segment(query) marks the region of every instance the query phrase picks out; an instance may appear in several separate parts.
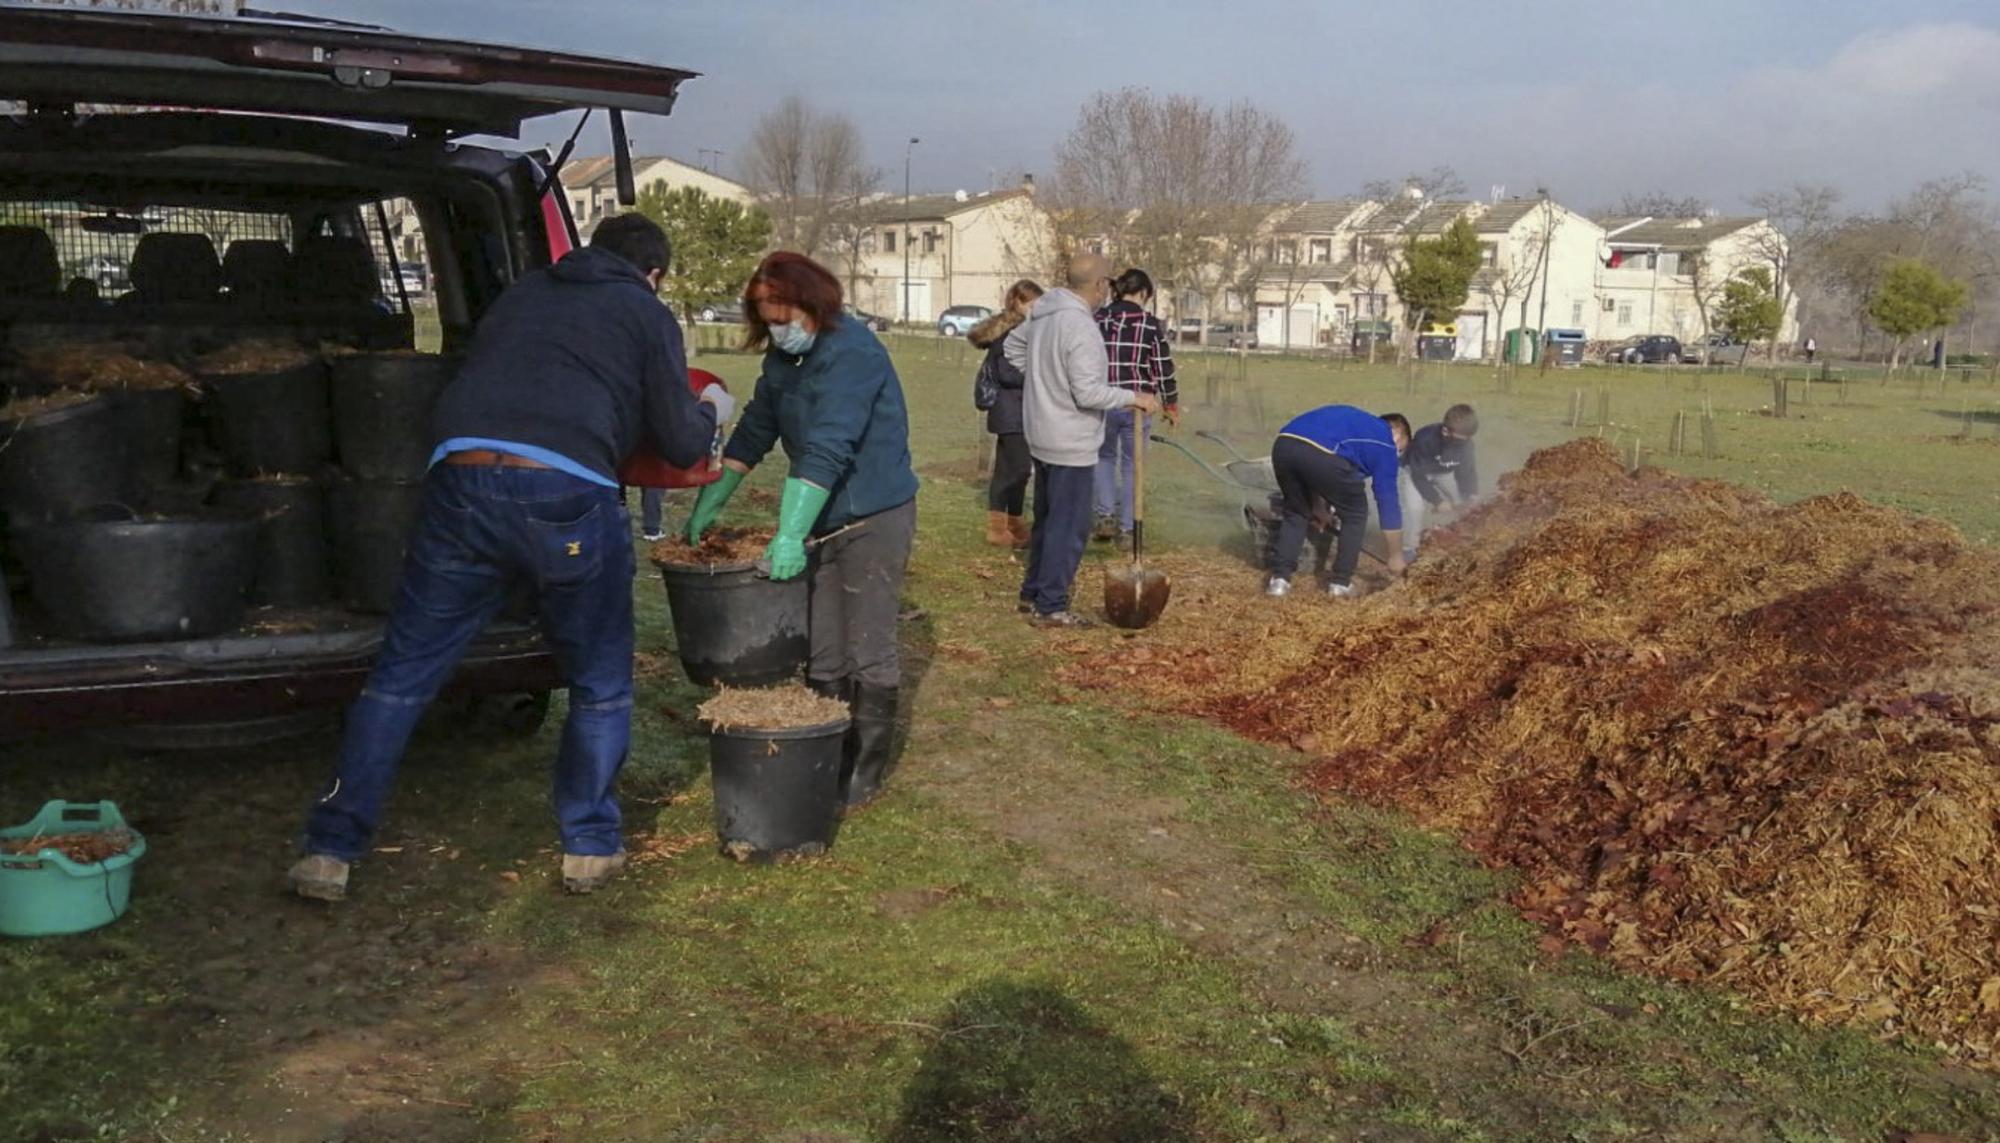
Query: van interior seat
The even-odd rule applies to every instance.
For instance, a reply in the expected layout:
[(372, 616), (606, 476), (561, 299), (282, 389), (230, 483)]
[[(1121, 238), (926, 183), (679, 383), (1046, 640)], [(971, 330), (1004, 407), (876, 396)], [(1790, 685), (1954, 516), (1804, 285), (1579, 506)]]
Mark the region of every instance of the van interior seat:
[(365, 238), (339, 235), (319, 235), (302, 240), (292, 262), (293, 299), (303, 305), (373, 305), (380, 296), (380, 285), (374, 256)]
[(281, 307), (289, 301), (292, 286), (291, 253), (283, 241), (272, 239), (239, 239), (229, 244), (222, 263), (222, 280), (231, 302), (238, 307), (273, 309)]
[(222, 283), (222, 266), (213, 243), (206, 235), (174, 232), (156, 232), (141, 236), (135, 248), (130, 269), (133, 290), (126, 299), (129, 304), (148, 305), (202, 303), (213, 303), (219, 300)]

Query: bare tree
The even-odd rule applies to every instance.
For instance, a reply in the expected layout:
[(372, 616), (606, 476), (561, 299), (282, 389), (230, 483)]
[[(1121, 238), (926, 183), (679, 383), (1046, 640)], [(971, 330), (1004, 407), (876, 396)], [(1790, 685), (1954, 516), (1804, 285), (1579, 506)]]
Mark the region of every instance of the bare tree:
[(1659, 191), (1642, 193), (1628, 193), (1623, 196), (1616, 210), (1603, 213), (1658, 218), (1695, 218), (1705, 216), (1712, 209), (1707, 201), (1696, 196), (1679, 196)]
[[(1840, 221), (1840, 192), (1831, 186), (1798, 184), (1790, 189), (1764, 192), (1751, 197), (1749, 203), (1765, 216), (1768, 226), (1751, 232), (1750, 244), (1753, 251), (1771, 270), (1782, 330), (1784, 317), (1792, 313), (1802, 283)], [(1770, 351), (1773, 364), (1777, 359), (1779, 337), (1773, 336)]]
[(817, 256), (832, 246), (843, 213), (852, 212), (880, 183), (880, 172), (868, 166), (859, 131), (852, 120), (841, 114), (816, 112), (799, 96), (789, 96), (756, 123), (745, 150), (740, 172), (774, 222), (773, 241), (779, 247)]
[[(1521, 245), (1519, 258), (1496, 258), (1496, 265), (1486, 279), (1482, 290), (1495, 305), (1500, 327), (1497, 332), (1503, 343), (1508, 329), (1507, 320), (1508, 309), (1515, 299), (1519, 298), (1521, 311), (1518, 327), (1525, 327), (1527, 304), (1541, 278), (1549, 246), (1563, 221), (1556, 216), (1554, 204), (1545, 198), (1536, 211), (1541, 215), (1541, 226), (1527, 237)], [(1495, 359), (1505, 361), (1504, 349)]]
[(1137, 87), (1096, 94), (1085, 102), (1071, 131), (1057, 149), (1057, 171), (1052, 195), (1058, 227), (1069, 244), (1102, 241), (1108, 254), (1149, 267), (1156, 278), (1177, 293), (1196, 292), (1202, 299), (1204, 326), (1216, 292), (1239, 287), (1254, 271), (1254, 242), (1280, 206), (1303, 195), (1306, 177), (1293, 132), (1283, 121), (1244, 101), (1218, 108), (1190, 95), (1159, 96)]
[(1466, 195), (1467, 186), (1454, 168), (1448, 165), (1438, 165), (1428, 171), (1411, 173), (1400, 180), (1374, 179), (1364, 183), (1361, 189), (1361, 196), (1368, 199), (1384, 201), (1401, 196), (1413, 190), (1421, 193), (1421, 197), (1428, 200), (1445, 199)]

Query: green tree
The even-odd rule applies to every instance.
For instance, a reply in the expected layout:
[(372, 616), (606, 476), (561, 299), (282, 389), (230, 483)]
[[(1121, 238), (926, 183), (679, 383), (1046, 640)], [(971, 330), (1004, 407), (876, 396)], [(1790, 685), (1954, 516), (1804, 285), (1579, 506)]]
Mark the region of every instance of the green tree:
[(703, 304), (738, 295), (755, 269), (772, 233), (771, 218), (760, 208), (746, 208), (737, 202), (712, 196), (696, 187), (669, 188), (664, 181), (655, 181), (640, 194), (634, 210), (661, 225), (671, 244), (671, 263), (662, 288), (677, 317), (688, 323)]
[(1717, 327), (1743, 345), (1742, 362), (1747, 364), (1750, 346), (1760, 341), (1770, 341), (1774, 365), (1776, 350), (1775, 339), (1781, 328), (1783, 313), (1776, 292), (1771, 268), (1754, 266), (1742, 270), (1725, 284), (1715, 308), (1714, 320)]
[(1900, 366), (1903, 347), (1908, 338), (1955, 323), (1968, 298), (1967, 283), (1947, 278), (1929, 264), (1917, 259), (1901, 259), (1887, 266), (1869, 304), (1869, 316), (1878, 328), (1896, 339), (1890, 365), (1892, 372)]
[(1471, 284), (1483, 261), (1483, 248), (1469, 222), (1461, 216), (1438, 239), (1411, 238), (1400, 263), (1391, 273), (1392, 283), (1405, 308), (1405, 321), (1414, 336), (1436, 317), (1455, 316), (1468, 300)]

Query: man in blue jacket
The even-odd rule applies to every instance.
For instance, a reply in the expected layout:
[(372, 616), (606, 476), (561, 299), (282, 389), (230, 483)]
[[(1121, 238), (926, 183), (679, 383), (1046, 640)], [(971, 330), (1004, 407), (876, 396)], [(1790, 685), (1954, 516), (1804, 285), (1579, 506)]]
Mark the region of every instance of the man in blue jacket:
[(290, 882), (299, 895), (332, 901), (345, 897), (350, 865), (367, 851), (410, 734), (462, 655), (518, 584), (535, 589), (542, 632), (569, 686), (568, 710), (553, 779), (565, 889), (590, 893), (625, 864), (614, 785), (628, 750), (632, 696), (634, 550), (615, 472), (642, 443), (672, 465), (700, 462), (733, 403), (719, 386), (691, 394), (679, 324), (656, 295), (670, 255), (660, 227), (639, 215), (620, 215), (601, 224), (589, 246), (519, 280), (490, 307), (476, 333), (465, 363), (432, 412), (435, 447), (420, 522), (410, 538), (399, 593), (375, 666), (348, 716), (335, 779), (310, 810), (303, 858), (291, 869)]
[(1359, 560), (1368, 520), (1368, 494), (1371, 488), (1389, 554), (1387, 562), (1392, 574), (1405, 570), (1401, 533), (1402, 522), (1398, 494), (1398, 457), (1410, 439), (1409, 421), (1400, 414), (1375, 415), (1348, 405), (1328, 405), (1302, 413), (1284, 426), (1274, 444), (1271, 460), (1283, 499), (1283, 510), (1266, 595), (1279, 598), (1289, 592), (1316, 500), (1330, 506), (1339, 523), (1338, 541), (1326, 592), (1338, 598), (1352, 595), (1352, 577)]

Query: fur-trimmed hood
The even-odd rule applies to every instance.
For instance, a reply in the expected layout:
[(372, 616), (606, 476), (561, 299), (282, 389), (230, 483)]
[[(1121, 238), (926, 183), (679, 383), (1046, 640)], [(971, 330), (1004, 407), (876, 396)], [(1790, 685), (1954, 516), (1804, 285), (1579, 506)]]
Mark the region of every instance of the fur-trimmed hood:
[(984, 350), (1001, 341), (1024, 320), (1024, 315), (1018, 315), (1004, 309), (977, 324), (968, 333), (968, 339), (974, 347)]

